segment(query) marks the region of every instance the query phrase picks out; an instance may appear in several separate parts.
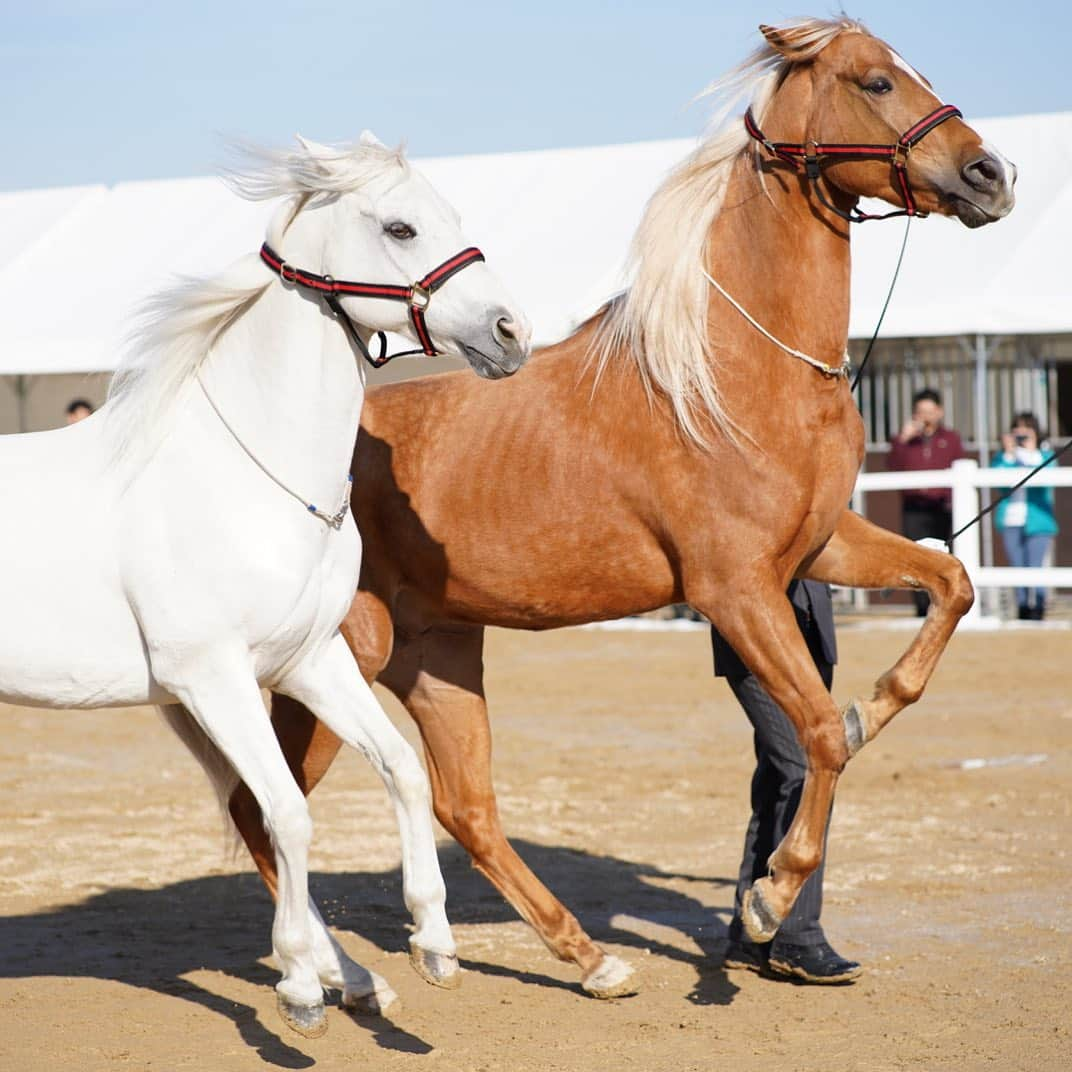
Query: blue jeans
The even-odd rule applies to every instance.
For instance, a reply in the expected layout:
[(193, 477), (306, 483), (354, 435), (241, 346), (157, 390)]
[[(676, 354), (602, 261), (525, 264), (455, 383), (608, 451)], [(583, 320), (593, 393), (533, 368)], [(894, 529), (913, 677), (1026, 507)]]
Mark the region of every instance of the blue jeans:
[[(1021, 567), (1036, 567), (1041, 566), (1053, 538), (1051, 534), (1042, 534), (1028, 535), (1024, 527), (1005, 527), (1001, 532), (1007, 559), (1010, 566)], [(1036, 606), (1041, 608), (1044, 604), (1045, 596), (1043, 588), (1016, 588), (1018, 607)]]

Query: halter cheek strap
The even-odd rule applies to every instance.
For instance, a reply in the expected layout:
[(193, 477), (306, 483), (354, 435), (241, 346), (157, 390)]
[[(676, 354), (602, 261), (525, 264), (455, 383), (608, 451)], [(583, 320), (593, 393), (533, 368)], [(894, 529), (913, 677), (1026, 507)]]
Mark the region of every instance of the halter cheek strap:
[[(925, 136), (947, 120), (955, 117), (962, 118), (961, 110), (952, 105), (943, 105), (922, 118), (901, 134), (896, 143), (889, 145), (862, 143), (818, 143), (814, 141), (799, 143), (772, 141), (765, 136), (756, 122), (750, 107), (745, 113), (744, 122), (746, 131), (772, 155), (788, 162), (798, 169), (802, 166), (821, 203), (832, 212), (854, 224), (899, 216), (924, 217), (928, 214), (918, 210), (909, 181), (907, 167), (909, 153)], [(891, 162), (904, 205), (903, 209), (879, 215), (863, 213), (856, 208), (846, 212), (830, 203), (819, 182), (822, 163), (831, 159), (879, 159)]]
[[(486, 260), (481, 251), (475, 247), (465, 249), (433, 269), (421, 279), (409, 286), (368, 283), (335, 279), (328, 275), (319, 275), (290, 265), (265, 242), (260, 249), (260, 258), (283, 282), (315, 292), (322, 296), (356, 347), (373, 367), (380, 367), (396, 357), (422, 353), (434, 357), (438, 352), (432, 341), (425, 316), (432, 297), (449, 279), (468, 266)], [(354, 296), (399, 301), (408, 303), (410, 317), (420, 348), (387, 355), (386, 350), (386, 335), (381, 331), (376, 333), (379, 339), (380, 351), (376, 357), (372, 356), (352, 321), (342, 308), (339, 296)]]

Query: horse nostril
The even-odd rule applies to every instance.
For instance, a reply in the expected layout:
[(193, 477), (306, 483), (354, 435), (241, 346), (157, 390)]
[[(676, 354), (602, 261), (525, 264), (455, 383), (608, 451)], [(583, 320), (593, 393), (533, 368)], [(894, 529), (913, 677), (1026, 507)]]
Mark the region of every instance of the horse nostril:
[(1004, 183), (1005, 177), (1005, 170), (1000, 160), (987, 154), (965, 165), (962, 170), (962, 176), (969, 185), (978, 190), (989, 190)]
[(513, 321), (505, 317), (501, 317), (496, 322), (496, 331), (503, 341), (514, 342), (518, 341), (520, 331), (519, 326)]

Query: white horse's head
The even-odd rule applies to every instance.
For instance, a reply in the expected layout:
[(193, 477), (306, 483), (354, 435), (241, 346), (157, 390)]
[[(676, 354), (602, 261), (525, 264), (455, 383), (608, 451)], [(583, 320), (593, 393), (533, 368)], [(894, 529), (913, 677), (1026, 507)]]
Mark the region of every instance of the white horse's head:
[[(339, 280), (384, 285), (394, 290), (411, 287), (473, 245), (462, 232), (457, 212), (398, 151), (389, 149), (367, 131), (355, 147), (328, 147), (299, 138), (300, 147), (295, 151), (261, 156), (268, 166), (248, 175), (233, 177), (233, 185), (247, 197), (260, 198), (287, 193), (295, 196), (291, 204), (271, 225), (268, 242), (287, 266)], [(350, 320), (372, 331), (388, 331), (405, 335), (418, 345), (464, 358), (479, 375), (494, 379), (514, 373), (530, 353), (531, 330), (527, 319), (483, 259), (476, 259), (427, 293), (419, 292), (414, 302), (340, 292), (335, 297)], [(419, 320), (427, 330), (428, 339), (420, 337)], [(420, 315), (413, 317), (410, 304), (418, 304)]]

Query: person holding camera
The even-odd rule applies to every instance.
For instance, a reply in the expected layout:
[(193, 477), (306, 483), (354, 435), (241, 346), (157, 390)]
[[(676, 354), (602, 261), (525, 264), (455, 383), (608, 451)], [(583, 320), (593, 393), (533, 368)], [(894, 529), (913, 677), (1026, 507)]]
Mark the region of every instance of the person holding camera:
[[(959, 433), (943, 425), (944, 413), (941, 397), (937, 391), (927, 388), (916, 393), (912, 400), (912, 415), (892, 441), (888, 461), (888, 469), (896, 471), (917, 471), (949, 468), (954, 461), (965, 456)], [(904, 490), (902, 502), (902, 534), (914, 542), (927, 537), (948, 541), (952, 531), (952, 498), (951, 487), (942, 487)], [(924, 592), (916, 590), (913, 594), (918, 616), (925, 616), (929, 607), (929, 596)]]
[[(1018, 567), (1038, 567), (1042, 565), (1058, 530), (1054, 512), (1054, 488), (1025, 486), (1016, 490), (996, 508), (995, 525), (1002, 537), (1008, 565)], [(1033, 468), (1054, 456), (1044, 443), (1037, 417), (1032, 412), (1020, 412), (1013, 417), (1010, 431), (1002, 436), (1002, 449), (992, 460), (992, 466), (998, 468)], [(1041, 587), (1018, 587), (1016, 591), (1019, 620), (1043, 620), (1045, 613), (1045, 590)]]

